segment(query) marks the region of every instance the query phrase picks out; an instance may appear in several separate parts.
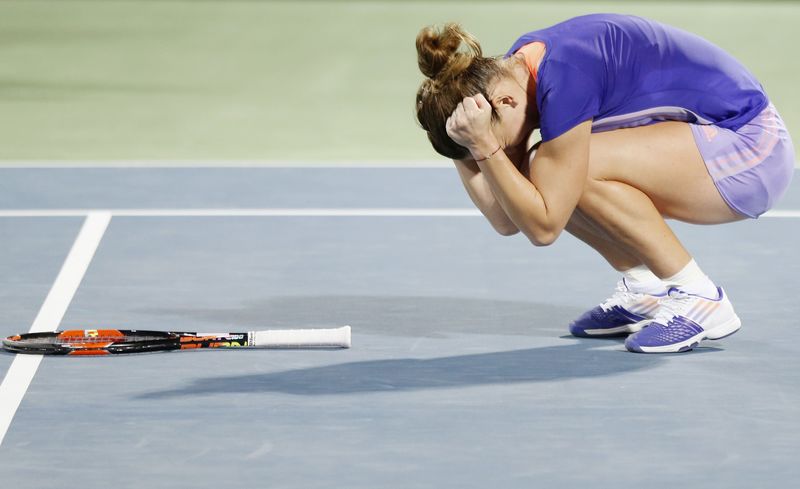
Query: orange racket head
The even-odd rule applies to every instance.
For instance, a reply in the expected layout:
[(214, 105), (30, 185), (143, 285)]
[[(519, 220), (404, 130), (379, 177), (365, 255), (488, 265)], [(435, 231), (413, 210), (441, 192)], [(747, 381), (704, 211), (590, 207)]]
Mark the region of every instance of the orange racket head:
[(56, 339), (59, 344), (77, 349), (100, 349), (105, 348), (117, 342), (124, 341), (126, 337), (121, 331), (114, 329), (101, 329), (99, 330), (67, 330), (59, 333)]
[(146, 331), (107, 329), (88, 329), (84, 330), (68, 330), (57, 332), (36, 332), (11, 336), (3, 340), (3, 346), (6, 350), (18, 353), (65, 355), (106, 355), (112, 353), (129, 353), (170, 350), (179, 348), (180, 335), (173, 333), (161, 331)]

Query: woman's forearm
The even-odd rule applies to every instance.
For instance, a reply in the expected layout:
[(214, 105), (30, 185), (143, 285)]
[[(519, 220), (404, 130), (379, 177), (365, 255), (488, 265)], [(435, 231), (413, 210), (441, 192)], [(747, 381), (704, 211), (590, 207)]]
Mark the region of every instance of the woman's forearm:
[(504, 214), (518, 230), (522, 231), (533, 243), (539, 246), (551, 244), (562, 230), (550, 225), (547, 208), (544, 198), (534, 184), (517, 169), (502, 149), (489, 159), (476, 163), (480, 170), (481, 175), (485, 178), (485, 183), (501, 208)]
[(477, 142), (470, 150), (492, 192), (511, 221), (537, 246), (551, 244), (562, 232), (580, 199), (587, 179), (589, 162), (589, 146), (592, 120), (586, 120), (554, 139), (542, 144), (536, 151), (535, 162), (530, 163), (530, 177), (523, 176), (503, 150), (499, 149), (497, 143), (489, 138)]
[(460, 177), (469, 196), (476, 206), (487, 219), (495, 230), (502, 235), (507, 236), (518, 233), (519, 229), (508, 216), (494, 195), (486, 179), (482, 174), (477, 164), (473, 160), (470, 159), (466, 160), (454, 160), (457, 169)]

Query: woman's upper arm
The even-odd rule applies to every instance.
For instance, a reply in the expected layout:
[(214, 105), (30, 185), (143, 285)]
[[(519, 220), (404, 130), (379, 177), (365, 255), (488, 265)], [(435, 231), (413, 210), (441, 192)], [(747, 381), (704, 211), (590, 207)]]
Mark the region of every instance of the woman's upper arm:
[(563, 230), (577, 205), (582, 194), (587, 177), (589, 160), (589, 147), (591, 132), (591, 120), (587, 120), (568, 130), (556, 138), (542, 143), (534, 155), (530, 170), (530, 179), (541, 195), (546, 209), (548, 225), (551, 231), (557, 235)]

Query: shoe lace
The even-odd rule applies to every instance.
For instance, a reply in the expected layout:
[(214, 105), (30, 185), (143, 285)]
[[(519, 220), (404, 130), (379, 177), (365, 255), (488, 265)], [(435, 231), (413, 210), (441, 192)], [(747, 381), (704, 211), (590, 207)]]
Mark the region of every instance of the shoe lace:
[(606, 311), (618, 305), (623, 306), (632, 302), (640, 298), (642, 294), (630, 291), (626, 286), (623, 281), (618, 281), (613, 294), (599, 305)]
[(654, 322), (666, 325), (674, 316), (682, 316), (695, 301), (696, 297), (692, 296), (681, 290), (672, 287), (668, 292), (668, 295), (659, 300), (659, 308), (654, 318)]

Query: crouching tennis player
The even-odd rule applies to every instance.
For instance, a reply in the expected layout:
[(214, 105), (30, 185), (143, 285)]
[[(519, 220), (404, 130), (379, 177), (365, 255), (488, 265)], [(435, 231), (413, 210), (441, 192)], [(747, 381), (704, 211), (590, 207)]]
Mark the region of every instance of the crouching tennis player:
[[(696, 224), (719, 224), (761, 216), (784, 194), (792, 176), (795, 157), (790, 137), (778, 113), (755, 77), (728, 53), (696, 35), (640, 17), (600, 14), (579, 17), (521, 36), (504, 57), (484, 57), (476, 39), (455, 24), (424, 28), (416, 39), (419, 68), (426, 77), (417, 94), (417, 116), (436, 152), (453, 159), (470, 198), (502, 236), (521, 232), (536, 246), (550, 245), (564, 229), (597, 250), (623, 276), (612, 296), (571, 323), (571, 334), (588, 338), (629, 334), (624, 345), (632, 352), (685, 352), (705, 339), (715, 340), (736, 332), (742, 324), (725, 292), (706, 275), (664, 221), (665, 217)], [(541, 130), (542, 144), (528, 149), (528, 139), (535, 128)]]

